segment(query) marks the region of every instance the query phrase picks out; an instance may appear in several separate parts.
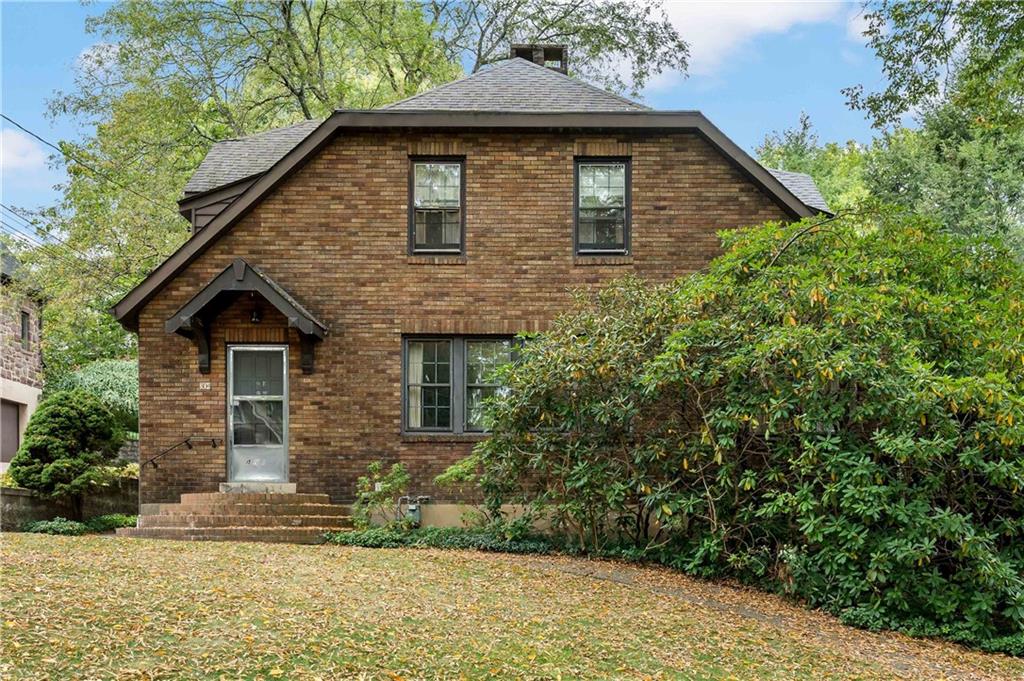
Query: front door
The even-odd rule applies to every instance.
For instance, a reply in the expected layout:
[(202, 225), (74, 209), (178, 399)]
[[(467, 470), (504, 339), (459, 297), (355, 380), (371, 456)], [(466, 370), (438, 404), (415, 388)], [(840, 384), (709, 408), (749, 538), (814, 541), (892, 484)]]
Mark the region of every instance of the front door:
[(227, 362), (228, 374), (228, 473), (230, 482), (286, 482), (288, 478), (287, 434), (288, 430), (287, 346), (229, 346)]

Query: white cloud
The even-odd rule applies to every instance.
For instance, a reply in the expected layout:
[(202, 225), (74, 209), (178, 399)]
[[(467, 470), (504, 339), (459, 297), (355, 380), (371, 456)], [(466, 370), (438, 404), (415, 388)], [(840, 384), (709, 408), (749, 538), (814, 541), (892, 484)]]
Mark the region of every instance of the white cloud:
[(101, 41), (90, 45), (83, 49), (76, 58), (75, 63), (76, 68), (84, 70), (95, 69), (104, 70), (109, 69), (118, 56), (120, 49), (120, 45)]
[(5, 173), (12, 171), (24, 173), (40, 172), (46, 169), (47, 155), (41, 144), (31, 137), (21, 131), (11, 128), (0, 129), (0, 168)]
[(865, 43), (864, 31), (868, 29), (869, 23), (866, 17), (866, 10), (862, 7), (857, 7), (848, 17), (846, 23), (846, 38), (861, 45)]
[(718, 2), (673, 0), (666, 3), (665, 8), (670, 20), (690, 46), (690, 74), (700, 76), (712, 75), (727, 58), (760, 34), (785, 32), (801, 24), (810, 24), (835, 20), (842, 12), (842, 5), (835, 2), (784, 2), (768, 1)]

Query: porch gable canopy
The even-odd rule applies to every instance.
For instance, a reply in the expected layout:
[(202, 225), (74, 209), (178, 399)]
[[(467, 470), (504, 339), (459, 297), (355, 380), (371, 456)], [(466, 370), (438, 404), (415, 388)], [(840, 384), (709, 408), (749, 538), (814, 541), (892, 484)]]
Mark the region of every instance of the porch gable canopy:
[(325, 338), (328, 332), (327, 326), (310, 313), (290, 294), (265, 273), (241, 258), (236, 258), (232, 263), (198, 292), (171, 317), (165, 323), (166, 333), (176, 333), (192, 340), (197, 346), (200, 373), (210, 373), (210, 347), (209, 328), (211, 321), (238, 296), (244, 293), (258, 293), (288, 320), (288, 326), (298, 330), (301, 344), (301, 367), (304, 373), (312, 373), (314, 365), (314, 345)]

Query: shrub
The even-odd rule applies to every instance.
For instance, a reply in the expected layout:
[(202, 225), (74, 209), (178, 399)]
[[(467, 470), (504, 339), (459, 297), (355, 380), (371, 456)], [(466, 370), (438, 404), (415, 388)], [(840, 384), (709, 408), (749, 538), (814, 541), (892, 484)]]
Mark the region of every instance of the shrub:
[(24, 532), (69, 536), (79, 536), (88, 533), (90, 530), (86, 524), (61, 517), (57, 517), (51, 520), (27, 523), (24, 527)]
[(82, 390), (98, 398), (113, 414), (121, 428), (132, 433), (138, 431), (138, 361), (134, 360), (103, 359), (94, 361), (77, 370), (67, 374), (57, 381), (53, 387), (60, 391), (75, 390)]
[(409, 530), (392, 527), (379, 527), (362, 530), (328, 533), (324, 536), (328, 543), (369, 548), (429, 548), (471, 550), (506, 553), (539, 554), (551, 553), (556, 547), (548, 540), (535, 536), (509, 537), (501, 531), (493, 528), (472, 529), (431, 527)]
[(859, 623), (924, 632), (1011, 651), (1024, 626), (1024, 338), (1024, 269), (999, 240), (942, 235), (920, 218), (882, 211), (827, 223), (775, 224), (724, 234), (726, 250), (705, 272), (662, 287), (626, 278), (585, 301), (521, 350), (519, 362), (505, 372), (508, 389), (492, 406), (492, 437), (476, 447), (487, 506), (496, 515), (502, 503), (527, 503), (551, 513), (556, 525), (589, 550), (631, 543), (641, 554), (698, 575), (734, 577), (788, 593)]
[(82, 391), (55, 392), (42, 401), (27, 425), (22, 444), (9, 466), (10, 475), (19, 486), (53, 497), (70, 497), (75, 501), (80, 513), (82, 495), (106, 482), (102, 467), (114, 458), (122, 439), (112, 413), (95, 397)]
[(118, 528), (132, 527), (136, 527), (137, 523), (137, 515), (115, 514), (106, 514), (108, 515), (96, 516), (86, 521), (85, 524), (91, 532), (95, 532), (99, 533), (112, 531)]
[(378, 461), (368, 464), (368, 475), (360, 477), (357, 481), (357, 492), (355, 502), (352, 506), (353, 525), (358, 529), (368, 529), (371, 525), (372, 516), (376, 515), (390, 522), (400, 521), (396, 510), (397, 498), (405, 493), (410, 477), (402, 463), (395, 463), (385, 473), (384, 462)]

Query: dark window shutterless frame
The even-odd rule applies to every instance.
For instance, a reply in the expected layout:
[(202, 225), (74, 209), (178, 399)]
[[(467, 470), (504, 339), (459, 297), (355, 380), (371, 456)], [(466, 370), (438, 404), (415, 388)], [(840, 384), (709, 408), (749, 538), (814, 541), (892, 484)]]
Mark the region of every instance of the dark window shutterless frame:
[[(408, 181), (408, 255), (461, 255), (465, 253), (466, 247), (465, 241), (466, 231), (466, 169), (465, 158), (461, 156), (409, 156)], [(416, 245), (416, 165), (429, 163), (449, 164), (458, 164), (460, 185), (459, 190), (459, 242), (457, 247), (432, 248)]]
[[(573, 236), (574, 254), (582, 256), (621, 255), (628, 255), (631, 251), (631, 157), (576, 157), (574, 161), (573, 224)], [(581, 246), (580, 233), (580, 167), (590, 165), (604, 165), (606, 164), (620, 164), (624, 166), (624, 177), (623, 236), (622, 243), (617, 245), (613, 248), (595, 248), (591, 245), (585, 244)]]
[[(512, 337), (501, 335), (484, 335), (482, 336), (407, 336), (402, 339), (402, 359), (401, 363), (402, 381), (402, 432), (409, 434), (442, 434), (447, 435), (478, 434), (483, 431), (467, 426), (468, 417), (466, 399), (468, 387), (489, 387), (493, 384), (467, 384), (467, 344), (486, 341), (504, 341), (509, 343), (511, 357), (514, 361), (516, 354), (516, 343)], [(410, 377), (410, 346), (422, 343), (447, 343), (449, 348), (449, 372), (448, 377), (450, 418), (447, 426), (422, 426), (423, 414), (420, 415), (421, 426), (410, 425), (410, 389), (424, 386), (435, 387), (438, 382), (434, 379), (428, 384), (422, 382), (422, 377)], [(418, 399), (421, 408), (425, 405), (422, 390)]]
[(28, 350), (30, 347), (30, 313), (23, 311), (20, 314), (20, 339), (21, 345), (24, 350)]

